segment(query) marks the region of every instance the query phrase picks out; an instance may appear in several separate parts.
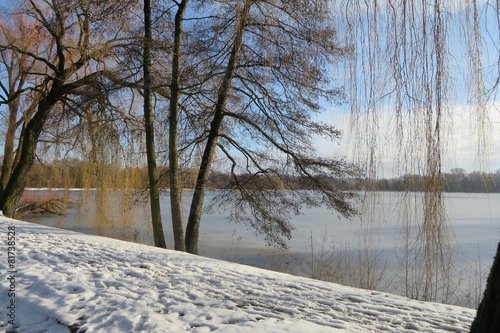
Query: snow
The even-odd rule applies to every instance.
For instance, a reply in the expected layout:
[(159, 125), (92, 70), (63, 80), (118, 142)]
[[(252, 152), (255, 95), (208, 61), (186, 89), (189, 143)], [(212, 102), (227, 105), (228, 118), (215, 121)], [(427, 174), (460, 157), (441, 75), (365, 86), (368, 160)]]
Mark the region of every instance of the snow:
[[(476, 310), (441, 304), (417, 301), (386, 293), (363, 290), (260, 269), (238, 264), (102, 237), (83, 234), (0, 217), (0, 270), (1, 274), (0, 295), (0, 327), (8, 332), (36, 333), (41, 332), (230, 332), (326, 332), (467, 332)], [(10, 270), (6, 246), (9, 227), (15, 227), (15, 298), (8, 297)], [(10, 299), (15, 299), (15, 326), (8, 324), (9, 304)]]

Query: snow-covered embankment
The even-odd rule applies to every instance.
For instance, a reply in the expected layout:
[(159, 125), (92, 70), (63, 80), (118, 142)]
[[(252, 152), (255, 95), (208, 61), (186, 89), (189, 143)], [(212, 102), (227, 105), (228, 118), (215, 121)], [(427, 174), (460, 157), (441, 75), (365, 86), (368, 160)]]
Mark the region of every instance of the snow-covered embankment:
[(0, 328), (24, 333), (33, 332), (206, 332), (386, 332), (467, 332), (476, 310), (440, 304), (416, 301), (390, 294), (362, 290), (221, 261), (107, 238), (81, 234), (0, 217), (1, 254), (0, 265), (2, 280), (0, 287)]

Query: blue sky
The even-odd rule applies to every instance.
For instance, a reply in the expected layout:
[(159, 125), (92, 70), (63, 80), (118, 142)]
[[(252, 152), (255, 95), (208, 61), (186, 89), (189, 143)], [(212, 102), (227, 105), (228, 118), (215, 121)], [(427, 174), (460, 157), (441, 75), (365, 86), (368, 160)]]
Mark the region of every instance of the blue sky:
[[(465, 11), (458, 11), (458, 7), (448, 6), (444, 16), (448, 19), (449, 28), (446, 34), (446, 40), (448, 51), (446, 55), (449, 95), (447, 99), (445, 122), (443, 126), (443, 171), (447, 172), (452, 168), (463, 168), (470, 172), (475, 170), (494, 171), (500, 169), (500, 97), (497, 89), (492, 89), (499, 75), (499, 62), (500, 43), (499, 28), (495, 9), (496, 1), (478, 1), (480, 30), (483, 50), (482, 66), (485, 90), (489, 92), (486, 101), (487, 111), (478, 117), (475, 108), (474, 94), (467, 94), (467, 85), (471, 83), (471, 77), (468, 72), (467, 56), (469, 52), (464, 35), (470, 34), (471, 28), (464, 23)], [(344, 131), (345, 139), (337, 146), (318, 140), (318, 148), (325, 154), (333, 151), (357, 160), (366, 161), (369, 153), (366, 143), (369, 139), (369, 131), (364, 128), (375, 127), (378, 133), (374, 139), (374, 150), (380, 169), (378, 175), (389, 177), (402, 173), (401, 164), (413, 164), (411, 168), (416, 171), (421, 168), (425, 159), (425, 149), (415, 136), (409, 135), (423, 128), (422, 124), (404, 123), (403, 132), (407, 134), (406, 146), (412, 148), (405, 151), (406, 160), (396, 157), (401, 151), (395, 151), (397, 138), (395, 127), (395, 114), (392, 97), (386, 97), (370, 110), (378, 114), (377, 119), (371, 117), (371, 113), (365, 113), (365, 89), (363, 71), (372, 70), (380, 86), (375, 88), (377, 97), (386, 93), (386, 83), (390, 84), (391, 76), (386, 76), (384, 58), (379, 56), (380, 63), (362, 66), (360, 61), (358, 85), (358, 102), (361, 106), (362, 132), (356, 131), (350, 126), (351, 116), (349, 110), (349, 104), (331, 108), (320, 118), (331, 122)], [(479, 131), (481, 116), (487, 126)], [(382, 15), (377, 23), (383, 28), (385, 23)], [(447, 3), (463, 5), (464, 1), (451, 1)], [(384, 0), (379, 5), (379, 10), (383, 12)], [(381, 44), (385, 41), (384, 36), (380, 35)], [(366, 57), (368, 49), (361, 49)], [(485, 135), (481, 137), (477, 133), (482, 131)], [(421, 39), (414, 42), (422, 43)], [(418, 46), (412, 50), (418, 51)]]

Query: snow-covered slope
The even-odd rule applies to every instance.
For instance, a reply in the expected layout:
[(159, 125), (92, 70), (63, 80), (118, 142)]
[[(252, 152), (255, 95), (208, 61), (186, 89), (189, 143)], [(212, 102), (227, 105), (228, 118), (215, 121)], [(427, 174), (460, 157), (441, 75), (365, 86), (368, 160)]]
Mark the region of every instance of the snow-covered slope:
[[(362, 290), (254, 268), (247, 266), (101, 237), (86, 235), (0, 217), (0, 269), (2, 282), (0, 286), (0, 328), (20, 332), (175, 332), (385, 332), (466, 332), (475, 314), (474, 310), (441, 304), (416, 301), (390, 294)], [(15, 249), (5, 247), (9, 236), (15, 243)], [(15, 300), (15, 310), (7, 307)], [(16, 326), (8, 325), (9, 319)]]

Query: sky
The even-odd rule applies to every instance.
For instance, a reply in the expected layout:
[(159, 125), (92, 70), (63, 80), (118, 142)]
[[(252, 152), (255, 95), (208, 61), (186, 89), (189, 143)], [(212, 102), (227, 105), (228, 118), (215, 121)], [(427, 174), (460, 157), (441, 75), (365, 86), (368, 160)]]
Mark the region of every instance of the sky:
[[(451, 48), (449, 58), (450, 78), (450, 84), (455, 91), (448, 106), (448, 113), (450, 121), (446, 126), (443, 160), (443, 171), (447, 172), (452, 168), (463, 168), (470, 172), (476, 170), (495, 171), (500, 169), (500, 95), (497, 90), (490, 93), (488, 104), (488, 115), (485, 145), (479, 150), (480, 143), (474, 117), (470, 111), (471, 107), (467, 105), (467, 94), (464, 89), (468, 79), (463, 60), (466, 52), (460, 31), (451, 29), (448, 37)], [(358, 133), (350, 126), (351, 120), (348, 103), (341, 106), (328, 106), (325, 112), (317, 119), (329, 122), (343, 131), (345, 137), (337, 144), (320, 140), (316, 140), (316, 147), (321, 155), (329, 155), (333, 154), (342, 155), (352, 160), (359, 160), (359, 156), (367, 155), (355, 144), (368, 138), (360, 138)], [(493, 7), (496, 3), (491, 0), (478, 1), (482, 40), (486, 50), (483, 61), (485, 84), (486, 89), (490, 89), (500, 75), (498, 65), (500, 46), (498, 42), (500, 38), (498, 25)], [(380, 135), (377, 139), (377, 153), (381, 176), (388, 177), (397, 175), (401, 172), (394, 165), (396, 158), (393, 131), (394, 115), (391, 111), (383, 110), (377, 110), (382, 120), (378, 125), (380, 129)], [(0, 6), (12, 6), (14, 0), (0, 0)], [(450, 0), (449, 2), (461, 4), (463, 1)], [(453, 19), (454, 13), (450, 11), (449, 16)], [(460, 72), (456, 70), (461, 66)]]
[[(477, 133), (478, 130), (475, 117), (470, 107), (462, 105), (451, 105), (448, 111), (450, 120), (446, 125), (446, 131), (443, 144), (442, 171), (447, 172), (454, 168), (462, 168), (469, 172), (477, 171), (494, 172), (500, 169), (500, 102), (489, 103), (490, 114), (488, 131), (485, 135), (485, 146), (480, 148), (480, 137)], [(343, 138), (337, 143), (333, 143), (319, 139), (315, 143), (320, 155), (325, 156), (333, 154), (340, 156), (345, 156), (350, 160), (362, 160), (367, 157), (368, 151), (362, 151), (356, 144), (364, 139), (356, 135), (357, 131), (351, 127), (351, 114), (343, 108), (331, 107), (323, 113), (319, 119), (334, 124), (343, 132)], [(379, 173), (380, 177), (390, 178), (398, 176), (405, 172), (400, 170), (395, 162), (398, 160), (396, 148), (395, 119), (392, 111), (382, 111), (378, 113), (379, 123), (379, 135), (377, 139), (376, 155), (378, 159)], [(410, 132), (407, 129), (404, 133)], [(410, 126), (407, 122), (406, 126)]]
[[(469, 172), (479, 170), (487, 172), (493, 172), (500, 169), (500, 95), (498, 86), (494, 90), (495, 82), (500, 76), (500, 26), (495, 8), (497, 2), (489, 0), (478, 1), (478, 17), (481, 36), (482, 56), (481, 63), (484, 86), (487, 96), (483, 100), (486, 106), (485, 112), (478, 113), (475, 104), (475, 93), (467, 93), (467, 86), (473, 87), (472, 75), (468, 70), (468, 58), (469, 50), (465, 39), (470, 37), (471, 26), (464, 23), (465, 11), (456, 9), (468, 2), (451, 0), (446, 2), (457, 6), (447, 6), (444, 15), (447, 21), (446, 44), (447, 50), (445, 57), (447, 71), (445, 75), (448, 85), (446, 104), (442, 126), (442, 172), (448, 172), (453, 168), (462, 168)], [(370, 155), (370, 151), (374, 152), (378, 168), (378, 176), (388, 178), (401, 175), (412, 169), (416, 170), (423, 165), (425, 157), (422, 140), (423, 134), (417, 132), (423, 129), (422, 118), (412, 119), (407, 110), (401, 110), (408, 118), (403, 124), (402, 132), (406, 137), (406, 146), (414, 149), (409, 153), (407, 149), (403, 158), (397, 144), (399, 139), (396, 129), (394, 99), (394, 91), (385, 95), (391, 88), (392, 73), (386, 74), (387, 64), (383, 54), (385, 38), (383, 32), (378, 37), (382, 46), (381, 55), (375, 58), (365, 44), (356, 45), (364, 60), (370, 57), (377, 59), (380, 63), (366, 65), (359, 60), (357, 93), (360, 110), (355, 118), (351, 115), (350, 108), (352, 104), (348, 102), (340, 106), (327, 106), (325, 113), (317, 119), (335, 124), (345, 135), (338, 145), (317, 139), (316, 145), (322, 155), (335, 153), (356, 161), (366, 162)], [(374, 82), (375, 105), (365, 106), (363, 100), (372, 96), (367, 93), (367, 82)], [(403, 62), (404, 75), (422, 75), (411, 70), (420, 70), (420, 64), (414, 65)], [(416, 47), (411, 47), (412, 52), (421, 52), (420, 46), (424, 40), (414, 39)], [(382, 14), (375, 24), (379, 24), (382, 32), (387, 23)], [(380, 2), (379, 11), (384, 12), (384, 2)], [(373, 151), (368, 149), (367, 142), (372, 142)], [(377, 131), (376, 135), (370, 137), (373, 127)], [(402, 168), (400, 164), (413, 165), (409, 168)], [(355, 131), (353, 123), (362, 128)], [(371, 40), (365, 35), (365, 43)], [(422, 60), (410, 56), (409, 59)], [(389, 55), (393, 51), (388, 49)]]

